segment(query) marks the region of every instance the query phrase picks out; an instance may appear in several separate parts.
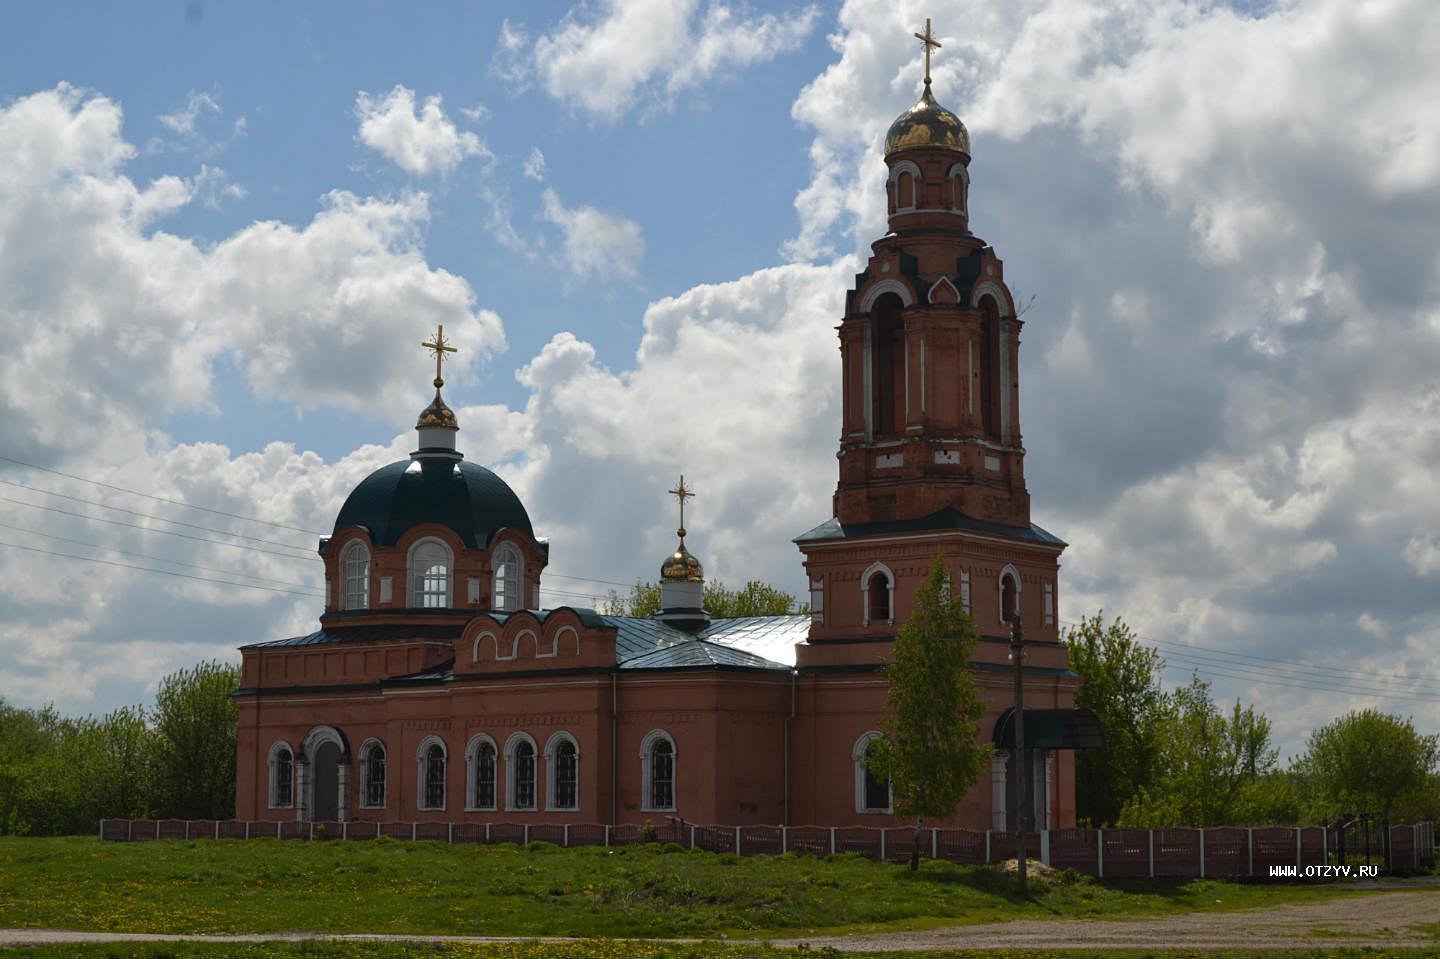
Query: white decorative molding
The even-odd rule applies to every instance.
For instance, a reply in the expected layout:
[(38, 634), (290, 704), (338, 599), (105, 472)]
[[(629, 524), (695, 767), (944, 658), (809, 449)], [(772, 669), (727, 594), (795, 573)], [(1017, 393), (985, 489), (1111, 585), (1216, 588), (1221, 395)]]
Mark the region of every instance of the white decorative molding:
[(936, 465), (959, 465), (961, 461), (961, 455), (959, 450), (935, 450), (933, 456), (933, 460)]
[(883, 574), (887, 581), (888, 586), (889, 604), (887, 624), (893, 624), (894, 620), (895, 600), (895, 578), (891, 569), (882, 562), (877, 561), (865, 570), (860, 579), (862, 594), (863, 624), (867, 628), (870, 624), (870, 605), (868, 593), (871, 580), (876, 573)]
[(884, 469), (897, 468), (903, 465), (903, 454), (899, 453), (888, 453), (877, 456), (875, 460), (875, 468), (880, 469)]
[(870, 287), (862, 298), (859, 307), (859, 312), (870, 312), (875, 301), (882, 295), (889, 293), (895, 293), (901, 300), (903, 305), (907, 307), (914, 305), (914, 297), (907, 285), (896, 279), (888, 278), (877, 282)]
[(987, 454), (984, 458), (984, 465), (986, 470), (993, 471), (999, 471), (1001, 467), (1001, 460), (996, 456)]
[(393, 577), (389, 576), (383, 576), (379, 578), (379, 602), (382, 604), (389, 604), (393, 602)]

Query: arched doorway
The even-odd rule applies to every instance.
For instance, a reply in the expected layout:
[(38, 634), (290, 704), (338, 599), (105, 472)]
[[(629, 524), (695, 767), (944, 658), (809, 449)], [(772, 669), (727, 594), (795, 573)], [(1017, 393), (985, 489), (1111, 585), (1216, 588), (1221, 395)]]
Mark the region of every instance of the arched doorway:
[(305, 737), (301, 750), (303, 781), (299, 786), (302, 805), (298, 819), (314, 821), (345, 821), (349, 819), (351, 805), (348, 797), (350, 781), (349, 771), (351, 755), (345, 736), (334, 726), (316, 726)]
[(339, 767), (341, 753), (337, 743), (326, 741), (317, 748), (312, 758), (313, 802), (311, 816), (313, 820), (323, 822), (338, 821), (340, 817)]

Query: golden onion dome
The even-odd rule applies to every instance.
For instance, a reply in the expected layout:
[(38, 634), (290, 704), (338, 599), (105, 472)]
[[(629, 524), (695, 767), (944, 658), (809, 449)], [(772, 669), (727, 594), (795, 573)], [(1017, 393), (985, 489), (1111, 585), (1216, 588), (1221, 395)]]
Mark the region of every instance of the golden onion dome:
[(661, 579), (667, 581), (681, 581), (702, 582), (704, 577), (703, 568), (699, 560), (687, 550), (682, 540), (676, 551), (666, 559), (661, 568)]
[(421, 412), (415, 429), (443, 428), (458, 429), (458, 424), (455, 414), (444, 402), (437, 389), (435, 399)]
[(893, 122), (886, 136), (884, 153), (888, 156), (901, 150), (931, 148), (936, 148), (962, 152), (968, 156), (970, 152), (968, 133), (963, 123), (952, 113), (937, 103), (927, 82), (920, 100)]

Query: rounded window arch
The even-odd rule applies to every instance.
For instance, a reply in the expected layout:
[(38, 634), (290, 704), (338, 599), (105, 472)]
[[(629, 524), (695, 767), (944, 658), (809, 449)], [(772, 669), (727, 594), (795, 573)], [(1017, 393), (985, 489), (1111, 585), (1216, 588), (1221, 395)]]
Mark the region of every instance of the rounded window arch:
[(876, 777), (869, 768), (868, 759), (875, 743), (883, 739), (883, 734), (876, 730), (870, 730), (861, 735), (852, 748), (852, 762), (854, 769), (855, 808), (857, 813), (890, 813), (892, 809), (892, 793), (890, 781)]
[(642, 769), (642, 811), (672, 811), (676, 809), (676, 766), (677, 750), (672, 736), (664, 729), (656, 729), (649, 732), (642, 740), (640, 754)]
[(867, 569), (861, 578), (862, 598), (865, 614), (864, 625), (893, 624), (894, 618), (894, 574), (885, 564), (877, 562)]
[(380, 809), (386, 807), (388, 774), (386, 749), (380, 740), (371, 737), (363, 743), (360, 750), (360, 808)]
[(1003, 623), (1013, 623), (1015, 613), (1019, 610), (1021, 579), (1019, 572), (1013, 565), (1008, 565), (1001, 571), (998, 582), (998, 600), (999, 620)]
[(418, 541), (411, 547), (407, 563), (409, 588), (408, 605), (412, 608), (448, 608), (451, 604), (451, 594), (453, 563), (452, 553), (448, 545), (436, 538), (426, 538)]
[(920, 204), (920, 194), (924, 183), (920, 167), (912, 161), (904, 160), (894, 165), (890, 172), (890, 179), (894, 186), (895, 212), (905, 212), (915, 210)]
[(547, 742), (545, 749), (547, 796), (547, 810), (576, 811), (579, 806), (579, 748), (574, 736), (567, 732), (561, 731), (552, 735)]
[(952, 209), (962, 213), (968, 213), (968, 192), (970, 181), (968, 170), (964, 164), (958, 163), (952, 165), (948, 173), (952, 191)]
[(523, 608), (523, 564), (520, 552), (512, 543), (503, 543), (497, 547), (492, 555), (493, 578), (492, 583), (492, 609), (499, 611), (513, 612)]
[(272, 744), (268, 753), (267, 766), (269, 774), (268, 802), (269, 808), (294, 808), (294, 784), (295, 776), (294, 751), (287, 741), (280, 740)]
[(479, 733), (471, 738), (466, 750), (467, 770), (467, 795), (466, 804), (468, 809), (492, 811), (496, 809), (498, 752), (494, 739), (483, 733)]
[(417, 808), (421, 810), (444, 810), (446, 803), (446, 783), (447, 749), (443, 740), (436, 736), (427, 736), (421, 742), (417, 750), (417, 761), (418, 771)]
[(364, 543), (357, 540), (346, 545), (341, 555), (342, 610), (365, 609), (369, 607), (369, 552)]
[(506, 810), (534, 810), (536, 806), (536, 765), (537, 749), (533, 739), (528, 733), (516, 732), (507, 741), (505, 749)]

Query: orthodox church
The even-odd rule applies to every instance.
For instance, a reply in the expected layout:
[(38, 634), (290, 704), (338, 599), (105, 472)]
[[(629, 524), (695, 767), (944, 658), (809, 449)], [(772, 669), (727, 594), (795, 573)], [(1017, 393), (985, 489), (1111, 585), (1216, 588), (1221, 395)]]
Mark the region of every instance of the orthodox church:
[(436, 354), (435, 398), (418, 417), (416, 451), (370, 475), (350, 494), (320, 546), (328, 596), (318, 629), (308, 635), (245, 646), (239, 705), (236, 817), (246, 820), (637, 823), (669, 817), (714, 824), (892, 825), (890, 789), (866, 769), (867, 748), (879, 736), (888, 690), (880, 669), (936, 554), (942, 555), (981, 636), (971, 666), (988, 711), (981, 730), (998, 744), (991, 767), (956, 810), (951, 825), (1002, 830), (1015, 821), (1009, 645), (1016, 616), (1024, 616), (1028, 821), (1042, 828), (1075, 825), (1074, 748), (1093, 741), (1073, 705), (1080, 678), (1069, 670), (1056, 623), (1060, 540), (1031, 522), (1019, 414), (1020, 327), (1000, 257), (969, 230), (970, 146), (966, 127), (931, 94), (927, 24), (925, 92), (889, 129), (884, 146), (889, 224), (848, 293), (838, 332), (843, 404), (833, 516), (795, 538), (809, 582), (809, 615), (713, 619), (702, 609), (703, 567), (685, 545), (683, 477), (679, 545), (660, 567), (663, 610), (651, 618), (613, 616), (582, 608), (539, 609), (539, 586), (552, 551), (514, 491), (492, 471), (465, 459), (456, 444), (459, 424), (442, 398), (443, 327), (425, 346)]

